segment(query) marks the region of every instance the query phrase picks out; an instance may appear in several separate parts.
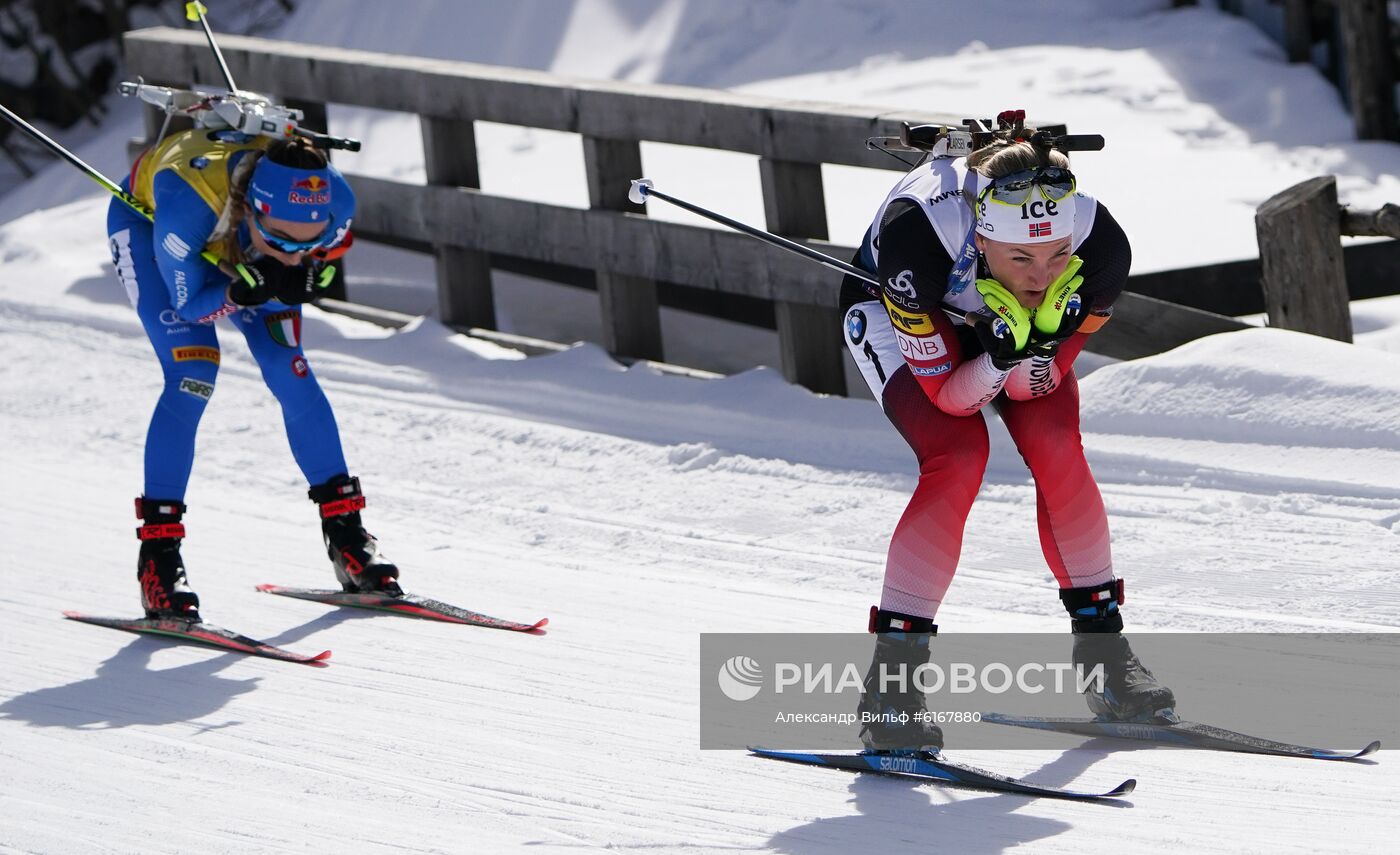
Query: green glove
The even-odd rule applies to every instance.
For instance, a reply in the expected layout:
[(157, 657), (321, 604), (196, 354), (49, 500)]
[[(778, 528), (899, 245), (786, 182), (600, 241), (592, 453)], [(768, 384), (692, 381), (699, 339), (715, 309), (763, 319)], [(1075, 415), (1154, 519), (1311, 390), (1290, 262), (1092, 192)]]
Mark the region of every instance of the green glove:
[(1083, 277), (1076, 274), (1084, 262), (1076, 255), (1072, 255), (1064, 271), (1051, 283), (1041, 303), (1032, 313), (1035, 328), (1038, 332), (1048, 335), (1054, 335), (1061, 330), (1064, 312), (1070, 298), (1084, 282)]
[(1014, 296), (999, 282), (993, 279), (976, 279), (976, 287), (988, 309), (1003, 320), (1010, 329), (1016, 351), (1020, 351), (1025, 347), (1030, 335), (1031, 327), (1031, 311), (1021, 306)]

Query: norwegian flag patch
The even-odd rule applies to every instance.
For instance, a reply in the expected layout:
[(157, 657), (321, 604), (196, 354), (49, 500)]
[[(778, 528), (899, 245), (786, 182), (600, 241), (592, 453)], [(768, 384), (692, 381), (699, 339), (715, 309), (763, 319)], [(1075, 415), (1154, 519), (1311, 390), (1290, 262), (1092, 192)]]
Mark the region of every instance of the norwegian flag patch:
[(1028, 225), (1029, 237), (1043, 237), (1052, 235), (1052, 225), (1051, 221), (1036, 223), (1032, 223)]

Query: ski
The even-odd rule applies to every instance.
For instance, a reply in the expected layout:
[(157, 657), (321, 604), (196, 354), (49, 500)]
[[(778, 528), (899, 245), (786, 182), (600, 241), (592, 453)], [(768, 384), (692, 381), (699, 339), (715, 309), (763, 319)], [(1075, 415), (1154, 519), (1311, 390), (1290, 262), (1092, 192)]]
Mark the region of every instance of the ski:
[(498, 618), (464, 609), (432, 599), (409, 594), (398, 596), (370, 593), (350, 593), (337, 590), (324, 590), (287, 587), (270, 584), (259, 584), (257, 590), (272, 594), (337, 606), (376, 610), (425, 619), (520, 632), (534, 632), (547, 625), (549, 619), (543, 618), (534, 623), (522, 623)]
[(821, 754), (749, 748), (756, 756), (813, 766), (879, 774), (965, 786), (972, 788), (1025, 795), (1078, 800), (1093, 800), (1125, 797), (1136, 788), (1136, 780), (1130, 778), (1110, 790), (1099, 792), (1074, 790), (1038, 784), (944, 759), (939, 756), (926, 753), (904, 755), (876, 754), (865, 752), (854, 754)]
[(1168, 724), (1120, 722), (1089, 718), (1016, 716), (997, 713), (983, 713), (980, 721), (991, 723), (1096, 737), (1106, 736), (1127, 739), (1144, 740), (1197, 748), (1327, 760), (1353, 760), (1375, 752), (1380, 748), (1380, 741), (1374, 741), (1358, 751), (1340, 751), (1316, 748), (1252, 736), (1198, 722), (1183, 720)]
[(66, 610), (63, 616), (72, 620), (134, 633), (155, 635), (212, 646), (228, 651), (238, 652), (264, 658), (325, 667), (332, 651), (327, 650), (313, 656), (298, 654), (214, 625), (202, 622), (175, 618), (153, 619), (147, 618), (133, 619), (98, 617)]

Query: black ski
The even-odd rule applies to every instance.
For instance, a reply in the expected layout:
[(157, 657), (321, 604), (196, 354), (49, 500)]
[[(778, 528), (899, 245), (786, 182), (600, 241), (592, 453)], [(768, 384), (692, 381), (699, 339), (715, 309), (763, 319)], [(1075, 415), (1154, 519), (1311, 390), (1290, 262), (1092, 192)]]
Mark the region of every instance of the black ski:
[(258, 591), (337, 606), (375, 610), (414, 617), (453, 623), (523, 632), (536, 632), (548, 623), (547, 617), (530, 624), (506, 620), (471, 611), (432, 599), (409, 594), (398, 596), (370, 593), (349, 593), (338, 590), (307, 589), (266, 584), (257, 585)]
[(1018, 716), (995, 713), (983, 713), (980, 721), (985, 722), (1095, 737), (1107, 737), (1151, 741), (1187, 747), (1328, 760), (1353, 760), (1370, 754), (1380, 749), (1380, 741), (1374, 741), (1358, 751), (1341, 751), (1316, 748), (1252, 736), (1197, 722), (1182, 720), (1168, 724), (1120, 722), (1087, 718)]
[(260, 657), (324, 667), (332, 654), (329, 650), (310, 656), (295, 653), (208, 623), (177, 618), (155, 619), (144, 618), (136, 619), (97, 617), (67, 610), (63, 616), (72, 620), (134, 633), (149, 634), (216, 647), (228, 651), (238, 652)]
[(944, 759), (940, 756), (927, 753), (902, 755), (863, 753), (851, 754), (829, 754), (779, 751), (751, 748), (755, 756), (807, 765), (858, 772), (866, 772), (1024, 795), (1080, 800), (1119, 798), (1132, 793), (1136, 785), (1136, 779), (1128, 779), (1108, 791), (1096, 792), (1073, 790), (1037, 784)]

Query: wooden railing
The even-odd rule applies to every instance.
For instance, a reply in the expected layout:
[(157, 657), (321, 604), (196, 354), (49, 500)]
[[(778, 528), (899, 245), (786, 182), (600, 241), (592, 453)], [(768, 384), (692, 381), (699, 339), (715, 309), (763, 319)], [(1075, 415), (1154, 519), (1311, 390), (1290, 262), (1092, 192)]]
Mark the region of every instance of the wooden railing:
[[(1253, 18), (1280, 41), (1291, 63), (1313, 63), (1317, 44), (1325, 45), (1326, 56), (1321, 69), (1342, 93), (1352, 115), (1358, 139), (1400, 140), (1400, 119), (1396, 109), (1397, 45), (1386, 0), (1271, 0), (1276, 9), (1255, 4), (1251, 10), (1243, 0), (1220, 0), (1219, 7), (1224, 11)], [(1173, 0), (1173, 6), (1195, 6), (1198, 0)]]
[[(1299, 331), (1347, 342), (1352, 342), (1351, 297), (1340, 239), (1342, 235), (1400, 237), (1400, 208), (1390, 203), (1377, 210), (1353, 211), (1339, 205), (1335, 177), (1324, 176), (1306, 180), (1268, 199), (1258, 210), (1256, 219), (1265, 303), (1270, 326)], [(1397, 290), (1395, 267), (1389, 269), (1388, 294)]]
[[(819, 392), (845, 392), (837, 274), (736, 233), (654, 220), (625, 200), (630, 180), (641, 175), (640, 143), (646, 141), (721, 149), (758, 155), (767, 229), (840, 258), (850, 258), (854, 249), (827, 243), (822, 163), (889, 169), (899, 164), (861, 144), (866, 137), (897, 134), (901, 123), (958, 122), (961, 116), (873, 112), (866, 107), (791, 101), (696, 88), (574, 79), (538, 72), (242, 37), (220, 37), (222, 51), (238, 85), (311, 108), (333, 103), (415, 113), (421, 117), (428, 186), (355, 176), (357, 237), (429, 249), (436, 255), (440, 320), (455, 327), (496, 328), (490, 268), (513, 259), (565, 271), (587, 270), (597, 286), (606, 349), (618, 356), (663, 359), (658, 289), (676, 285), (773, 302), (784, 376)], [(590, 208), (580, 209), (490, 195), (481, 191), (473, 121), (486, 121), (578, 133), (582, 138)], [(1091, 349), (1122, 359), (1157, 353), (1211, 333), (1242, 328), (1234, 319), (1126, 292), (1115, 307), (1115, 320), (1092, 338)], [(219, 80), (218, 70), (200, 33), (157, 27), (125, 35), (126, 62), (132, 73), (166, 85)]]

